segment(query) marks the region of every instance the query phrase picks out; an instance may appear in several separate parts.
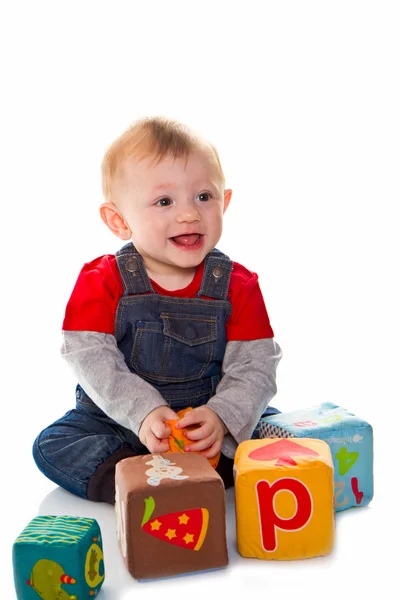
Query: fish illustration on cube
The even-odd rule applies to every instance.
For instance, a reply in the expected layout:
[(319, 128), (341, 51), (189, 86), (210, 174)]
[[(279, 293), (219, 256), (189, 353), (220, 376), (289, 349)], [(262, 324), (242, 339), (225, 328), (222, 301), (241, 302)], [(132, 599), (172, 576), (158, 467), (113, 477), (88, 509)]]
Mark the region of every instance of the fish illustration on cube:
[(281, 413), (260, 419), (260, 438), (278, 438), (293, 439), (314, 438), (324, 440), (330, 447), (334, 466), (335, 488), (335, 508), (337, 512), (348, 508), (365, 506), (369, 504), (373, 497), (373, 430), (371, 425), (363, 419), (355, 415), (346, 409), (330, 402), (325, 402), (310, 408)]

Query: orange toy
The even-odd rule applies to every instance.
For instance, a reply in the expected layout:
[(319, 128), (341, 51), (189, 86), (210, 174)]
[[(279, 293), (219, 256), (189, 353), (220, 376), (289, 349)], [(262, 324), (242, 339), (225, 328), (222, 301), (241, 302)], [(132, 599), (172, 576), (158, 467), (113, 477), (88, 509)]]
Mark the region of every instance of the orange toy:
[[(171, 430), (171, 434), (169, 437), (169, 445), (170, 447), (168, 452), (184, 452), (184, 446), (187, 445), (188, 441), (184, 434), (185, 430), (191, 430), (196, 429), (199, 425), (194, 425), (190, 427), (183, 429), (177, 429), (176, 424), (179, 419), (172, 420), (166, 421), (166, 424), (170, 426)], [(214, 458), (208, 459), (212, 467), (216, 468), (218, 464), (220, 456), (220, 451)], [(177, 412), (179, 418), (183, 418), (184, 415), (189, 411), (194, 410), (190, 407)]]

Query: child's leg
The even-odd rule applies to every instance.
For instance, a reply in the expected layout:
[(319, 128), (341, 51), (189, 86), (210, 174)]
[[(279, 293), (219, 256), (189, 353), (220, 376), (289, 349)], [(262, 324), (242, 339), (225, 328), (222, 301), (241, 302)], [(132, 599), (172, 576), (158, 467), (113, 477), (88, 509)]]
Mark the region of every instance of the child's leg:
[(233, 470), (234, 460), (229, 458), (222, 454), (221, 455), (218, 464), (215, 471), (219, 474), (223, 481), (226, 489), (234, 485)]
[(149, 452), (133, 433), (119, 425), (98, 410), (99, 415), (89, 414), (82, 410), (73, 410), (68, 412), (61, 418), (41, 432), (33, 444), (33, 457), (39, 469), (51, 480), (72, 493), (84, 498), (96, 501), (103, 501), (114, 504), (115, 488), (115, 465), (124, 458)]
[[(281, 411), (273, 407), (269, 406), (268, 406), (266, 410), (262, 415), (261, 418), (271, 416), (276, 414), (280, 414)], [(258, 423), (251, 437), (251, 439), (260, 439), (259, 423)]]

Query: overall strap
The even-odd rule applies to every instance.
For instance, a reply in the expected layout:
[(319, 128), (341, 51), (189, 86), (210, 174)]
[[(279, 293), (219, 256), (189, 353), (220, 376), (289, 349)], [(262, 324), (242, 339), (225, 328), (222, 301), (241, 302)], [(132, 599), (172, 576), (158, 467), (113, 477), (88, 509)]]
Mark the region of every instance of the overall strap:
[(214, 249), (206, 256), (203, 276), (200, 291), (196, 297), (205, 296), (226, 301), (228, 293), (231, 273), (233, 267), (233, 263), (227, 256), (217, 249)]
[(117, 263), (121, 276), (124, 287), (124, 295), (142, 294), (147, 292), (154, 293), (146, 270), (141, 256), (137, 251), (133, 244), (130, 242), (122, 247), (116, 254)]

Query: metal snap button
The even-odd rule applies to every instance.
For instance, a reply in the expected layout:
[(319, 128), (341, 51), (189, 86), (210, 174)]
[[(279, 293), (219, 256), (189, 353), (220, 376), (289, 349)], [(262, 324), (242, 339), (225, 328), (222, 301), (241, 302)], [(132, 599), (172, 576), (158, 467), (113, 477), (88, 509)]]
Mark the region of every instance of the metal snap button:
[(127, 261), (126, 266), (127, 271), (133, 273), (138, 269), (138, 265), (136, 259), (132, 258)]
[(196, 337), (196, 333), (194, 329), (191, 327), (187, 327), (185, 330), (185, 335), (187, 339), (193, 339)]
[(219, 267), (215, 267), (212, 272), (213, 276), (217, 279), (220, 279), (218, 278), (222, 277), (223, 273), (222, 269)]

